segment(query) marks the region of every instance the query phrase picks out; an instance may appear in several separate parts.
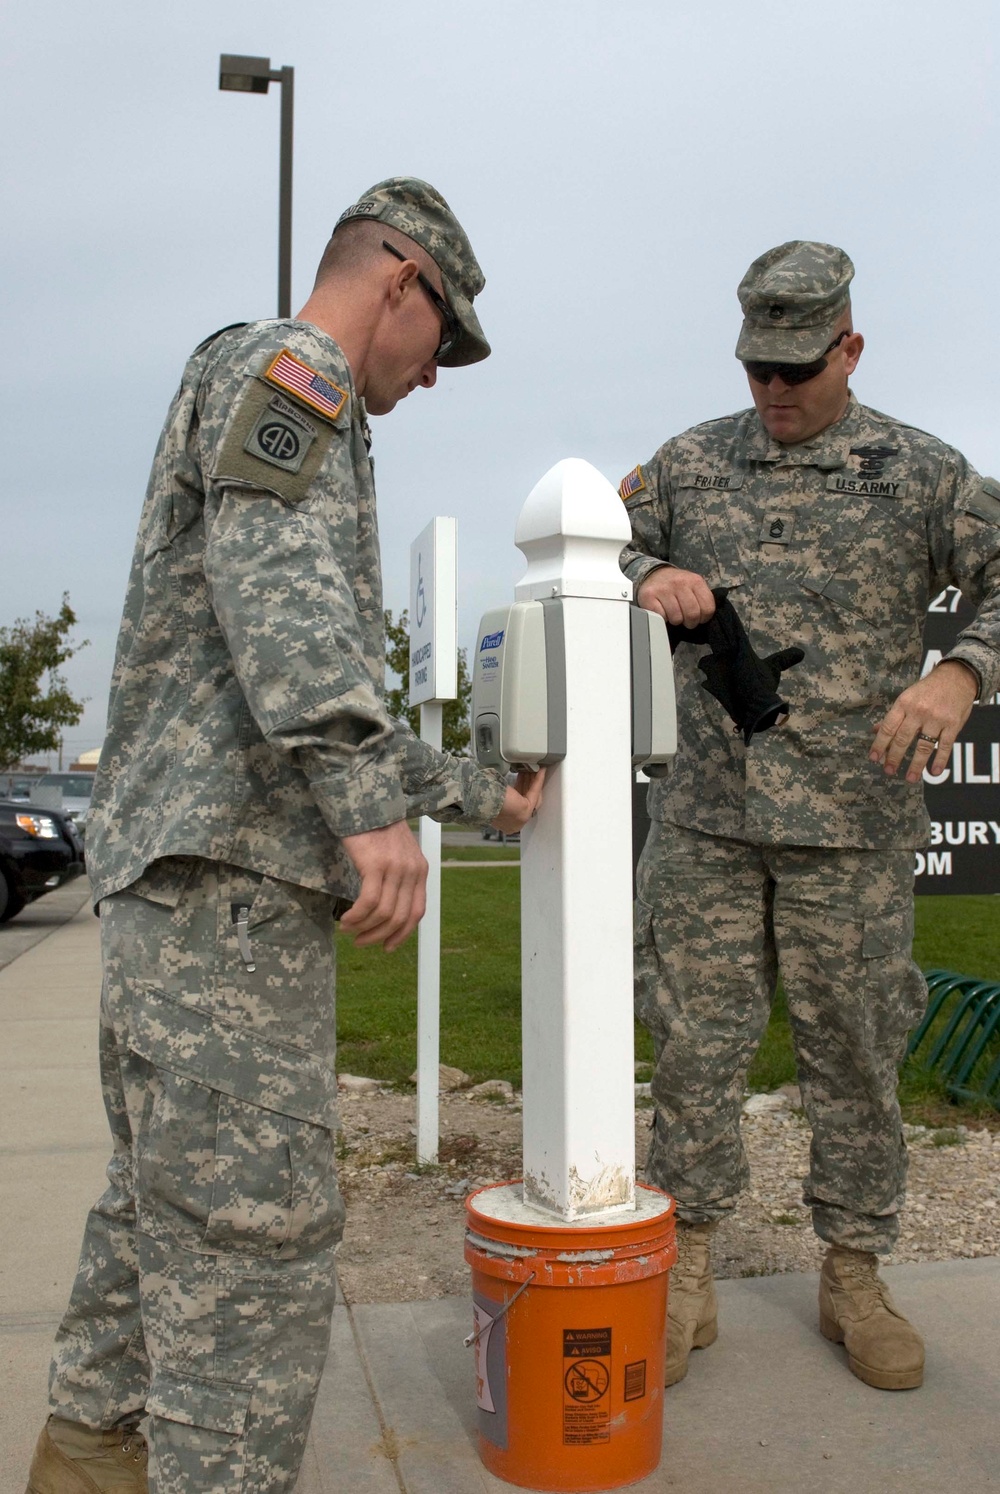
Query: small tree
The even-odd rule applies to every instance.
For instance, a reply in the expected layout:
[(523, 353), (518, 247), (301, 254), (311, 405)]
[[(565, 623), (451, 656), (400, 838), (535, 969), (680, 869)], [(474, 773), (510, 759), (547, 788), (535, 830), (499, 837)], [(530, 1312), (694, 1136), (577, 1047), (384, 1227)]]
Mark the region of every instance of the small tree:
[[(87, 643), (69, 644), (68, 635), (77, 620), (65, 593), (60, 611), (55, 618), (36, 611), (34, 620), (17, 619), (11, 627), (0, 627), (0, 771), (9, 770), (35, 752), (57, 750), (63, 728), (80, 722), (85, 703), (72, 697), (57, 669)], [(43, 693), (42, 680), (47, 674), (47, 687)]]
[[(386, 690), (387, 709), (392, 716), (406, 720), (415, 732), (419, 732), (419, 707), (409, 704), (409, 654), (408, 612), (404, 609), (396, 621), (388, 608), (384, 614), (386, 637), (386, 667), (399, 678), (399, 684)], [(458, 649), (457, 698), (444, 703), (442, 738), (444, 751), (459, 755), (466, 754), (470, 740), (470, 711), (472, 687), (468, 671), (466, 650)]]

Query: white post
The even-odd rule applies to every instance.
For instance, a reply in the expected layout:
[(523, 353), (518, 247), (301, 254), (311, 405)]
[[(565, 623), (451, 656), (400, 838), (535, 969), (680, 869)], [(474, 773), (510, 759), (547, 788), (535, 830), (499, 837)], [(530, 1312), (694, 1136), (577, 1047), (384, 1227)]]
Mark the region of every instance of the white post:
[[(425, 914), (418, 927), (417, 1096), (417, 1160), (421, 1163), (437, 1162), (439, 1140), (440, 991), (441, 851), (441, 825), (427, 816), (421, 816), (419, 832), (420, 848), (428, 864)], [(440, 750), (442, 744), (443, 706), (440, 702), (420, 706), (420, 737), (428, 744)]]
[[(420, 738), (440, 751), (442, 745), (443, 701), (457, 697), (457, 523), (454, 518), (436, 517), (411, 545), (410, 648), (410, 703), (420, 705)], [(423, 1163), (437, 1162), (439, 1141), (441, 826), (425, 816), (420, 819), (420, 847), (428, 863), (427, 907), (418, 932), (417, 1105), (417, 1161)]]
[(633, 588), (619, 570), (618, 557), (631, 532), (625, 509), (611, 484), (586, 462), (570, 458), (559, 463), (532, 489), (518, 520), (514, 541), (528, 559), (528, 569), (516, 589), (517, 600), (562, 599), (566, 657), (566, 756), (549, 771), (541, 813), (521, 837), (524, 1188), (525, 1204), (569, 1220), (635, 1208), (630, 669), (629, 608)]

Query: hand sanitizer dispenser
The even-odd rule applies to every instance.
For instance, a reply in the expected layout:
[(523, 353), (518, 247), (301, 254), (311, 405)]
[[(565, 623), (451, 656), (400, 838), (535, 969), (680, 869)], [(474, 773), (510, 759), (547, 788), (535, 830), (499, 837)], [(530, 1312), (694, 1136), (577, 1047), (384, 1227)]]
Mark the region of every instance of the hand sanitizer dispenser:
[[(566, 679), (563, 606), (561, 599), (520, 602), (485, 613), (480, 624), (473, 674), (473, 739), (477, 760), (485, 766), (535, 767), (560, 761), (566, 754)], [(676, 751), (676, 717), (671, 654), (664, 618), (637, 607), (630, 608), (632, 704), (632, 765), (666, 762)]]
[(533, 768), (561, 760), (566, 752), (566, 702), (562, 604), (555, 602), (524, 601), (487, 612), (481, 621), (473, 672), (473, 738), (477, 759), (485, 766), (524, 766)]
[(632, 699), (632, 762), (634, 767), (663, 763), (675, 754), (677, 749), (677, 726), (672, 659), (666, 624), (662, 616), (637, 606), (630, 608)]

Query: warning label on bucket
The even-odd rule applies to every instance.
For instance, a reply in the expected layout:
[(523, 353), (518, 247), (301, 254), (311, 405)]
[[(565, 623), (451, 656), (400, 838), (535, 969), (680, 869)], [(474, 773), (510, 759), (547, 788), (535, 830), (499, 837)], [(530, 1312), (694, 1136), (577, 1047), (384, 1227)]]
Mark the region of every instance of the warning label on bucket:
[(503, 1305), (474, 1290), (473, 1297), (476, 1395), (478, 1428), (481, 1434), (501, 1450), (508, 1447), (507, 1393), (507, 1366), (506, 1319)]
[(585, 1445), (608, 1442), (610, 1437), (611, 1327), (587, 1329), (567, 1329), (563, 1331), (564, 1384), (563, 1445)]

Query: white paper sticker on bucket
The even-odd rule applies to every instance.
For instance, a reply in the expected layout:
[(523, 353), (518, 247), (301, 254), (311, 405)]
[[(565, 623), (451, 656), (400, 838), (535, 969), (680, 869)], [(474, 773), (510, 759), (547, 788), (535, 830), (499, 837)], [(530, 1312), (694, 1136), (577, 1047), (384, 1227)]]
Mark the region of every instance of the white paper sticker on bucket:
[(480, 1409), (492, 1413), (496, 1410), (490, 1387), (488, 1368), (488, 1345), (493, 1326), (493, 1317), (479, 1304), (474, 1304), (474, 1323), (477, 1336), (475, 1341), (476, 1393), (477, 1405)]

